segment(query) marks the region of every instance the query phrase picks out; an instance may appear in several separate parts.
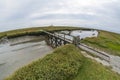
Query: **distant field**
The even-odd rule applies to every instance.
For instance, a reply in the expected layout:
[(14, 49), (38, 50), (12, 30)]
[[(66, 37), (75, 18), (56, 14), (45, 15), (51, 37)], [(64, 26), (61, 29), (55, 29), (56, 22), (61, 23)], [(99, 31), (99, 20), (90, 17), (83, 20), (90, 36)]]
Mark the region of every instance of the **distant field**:
[(62, 46), (54, 50), (53, 53), (49, 54), (45, 57), (42, 59), (40, 59), (31, 63), (31, 64), (24, 66), (26, 67), (21, 68), (18, 70), (13, 74), (4, 80), (120, 80), (120, 75), (117, 74), (108, 69), (95, 61), (84, 57), (81, 53), (81, 51), (73, 45), (69, 44), (71, 45), (68, 45)]
[(26, 34), (31, 35), (36, 34), (36, 35), (41, 33), (41, 30), (51, 31), (55, 31), (68, 30), (79, 30), (77, 29), (86, 30), (91, 30), (86, 28), (70, 27), (68, 27), (64, 26), (66, 27), (62, 26), (49, 26), (47, 27), (38, 27), (28, 28), (13, 30), (4, 32), (0, 32), (0, 38), (6, 36), (9, 38), (20, 36), (24, 35), (28, 35)]
[(120, 56), (120, 34), (118, 34), (110, 32), (104, 31), (99, 31), (99, 36), (96, 38), (87, 38), (84, 40), (80, 42), (82, 42), (88, 45), (101, 50), (107, 52), (111, 54)]
[[(88, 45), (101, 50), (107, 52), (111, 54), (120, 56), (120, 34), (112, 33), (113, 32), (101, 31), (99, 29), (99, 36), (96, 38), (88, 38), (84, 40), (80, 41)], [(3, 36), (8, 36), (6, 37), (10, 38), (26, 35), (38, 35), (42, 33), (42, 31), (40, 30), (52, 31), (50, 32), (54, 31), (69, 30), (80, 30), (78, 29), (83, 30), (90, 30), (92, 29), (82, 28), (75, 27), (59, 26), (49, 26), (47, 27), (38, 27), (28, 28), (13, 30), (4, 32), (0, 32), (0, 38), (5, 37)]]

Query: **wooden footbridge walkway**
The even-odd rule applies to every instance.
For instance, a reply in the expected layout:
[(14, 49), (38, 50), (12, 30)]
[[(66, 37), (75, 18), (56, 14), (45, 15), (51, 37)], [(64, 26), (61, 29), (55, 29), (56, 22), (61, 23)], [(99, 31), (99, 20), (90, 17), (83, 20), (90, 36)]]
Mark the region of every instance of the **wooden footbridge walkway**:
[[(80, 39), (78, 39), (78, 37), (73, 36), (61, 33), (59, 34), (62, 34), (62, 36), (58, 34), (60, 33), (54, 34), (56, 33), (51, 33), (46, 31), (42, 31), (46, 34), (46, 42), (51, 46), (54, 48), (58, 47), (62, 45), (68, 44), (72, 43), (70, 44), (74, 44), (78, 47), (86, 51), (99, 57), (102, 59), (106, 60), (108, 63), (110, 60), (110, 56), (107, 54), (101, 51), (93, 49), (93, 48), (81, 43), (80, 44)], [(70, 39), (66, 38), (69, 37), (68, 36), (72, 38)]]

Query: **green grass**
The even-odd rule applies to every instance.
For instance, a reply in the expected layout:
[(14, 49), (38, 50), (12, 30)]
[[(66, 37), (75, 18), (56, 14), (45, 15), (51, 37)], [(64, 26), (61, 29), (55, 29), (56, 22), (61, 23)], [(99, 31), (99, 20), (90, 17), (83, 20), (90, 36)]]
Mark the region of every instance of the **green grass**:
[(78, 73), (78, 75), (72, 80), (120, 80), (120, 75), (116, 74), (116, 73), (111, 71), (111, 70), (106, 67), (102, 66), (101, 64), (96, 62), (96, 61), (90, 59), (86, 59), (84, 63)]
[(95, 38), (87, 38), (84, 40), (80, 42), (82, 42), (86, 44), (95, 48), (97, 48), (101, 50), (109, 53), (113, 55), (117, 55), (120, 56), (120, 34), (113, 33), (111, 32), (103, 31), (99, 31), (100, 33), (98, 37), (97, 38), (93, 37)]
[(60, 26), (50, 26), (46, 27), (38, 27), (28, 28), (13, 30), (4, 32), (0, 32), (0, 38), (5, 37), (3, 36), (7, 36), (9, 38), (18, 37), (16, 36), (30, 35), (39, 35), (41, 32), (41, 30), (50, 31), (55, 31), (68, 30), (76, 30), (80, 29), (85, 30), (89, 30), (91, 29), (82, 28), (74, 27)]
[[(83, 62), (82, 62), (84, 57), (80, 54), (79, 55), (78, 49), (74, 49), (75, 47), (73, 45), (69, 46), (71, 45), (67, 45), (63, 47), (61, 47), (57, 49), (51, 54), (47, 55), (47, 56), (40, 60), (38, 60), (20, 69), (13, 74), (13, 75), (6, 79), (4, 80), (68, 80), (66, 79), (70, 80), (77, 75), (79, 68), (82, 66)], [(70, 52), (69, 53), (69, 48), (72, 51)]]
[(4, 80), (120, 80), (120, 75), (117, 74), (108, 69), (95, 61), (84, 57), (80, 52), (80, 50), (73, 45), (64, 45), (66, 46), (62, 46), (54, 50), (53, 53), (49, 54), (45, 57), (42, 59), (40, 59), (31, 63), (32, 64), (27, 65), (24, 67), (18, 70), (13, 74)]

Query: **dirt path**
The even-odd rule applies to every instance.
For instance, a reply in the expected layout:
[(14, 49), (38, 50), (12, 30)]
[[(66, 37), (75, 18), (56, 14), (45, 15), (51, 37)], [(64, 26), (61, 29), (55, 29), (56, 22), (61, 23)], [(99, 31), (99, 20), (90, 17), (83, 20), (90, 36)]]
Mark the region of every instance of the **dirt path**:
[[(84, 51), (87, 51), (87, 52), (82, 52), (84, 55), (85, 56), (89, 58), (96, 60), (98, 62), (102, 63), (104, 65), (106, 66), (112, 67), (112, 70), (120, 74), (120, 57), (119, 56), (110, 55), (109, 53), (105, 53), (106, 52), (100, 51), (100, 50), (94, 51), (94, 49), (92, 49), (93, 48), (86, 45), (85, 44), (79, 45), (80, 48), (83, 49)], [(99, 58), (94, 57), (87, 54), (86, 54), (88, 52), (96, 56), (98, 56)], [(85, 46), (82, 46), (82, 45), (85, 45)], [(100, 54), (100, 53), (103, 53), (103, 54)], [(103, 55), (104, 54), (104, 55)], [(107, 55), (107, 56), (106, 56)]]

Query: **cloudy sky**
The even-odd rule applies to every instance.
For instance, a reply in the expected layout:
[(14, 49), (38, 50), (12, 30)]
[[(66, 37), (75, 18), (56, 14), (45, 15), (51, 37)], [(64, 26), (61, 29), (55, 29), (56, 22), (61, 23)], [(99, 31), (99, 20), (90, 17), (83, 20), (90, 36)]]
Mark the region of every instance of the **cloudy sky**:
[(0, 0), (0, 31), (4, 31), (14, 29), (22, 28), (26, 27), (41, 26), (45, 26), (53, 24), (54, 25), (62, 25), (75, 26), (79, 26), (93, 28), (102, 29), (116, 32), (120, 33), (120, 0)]

